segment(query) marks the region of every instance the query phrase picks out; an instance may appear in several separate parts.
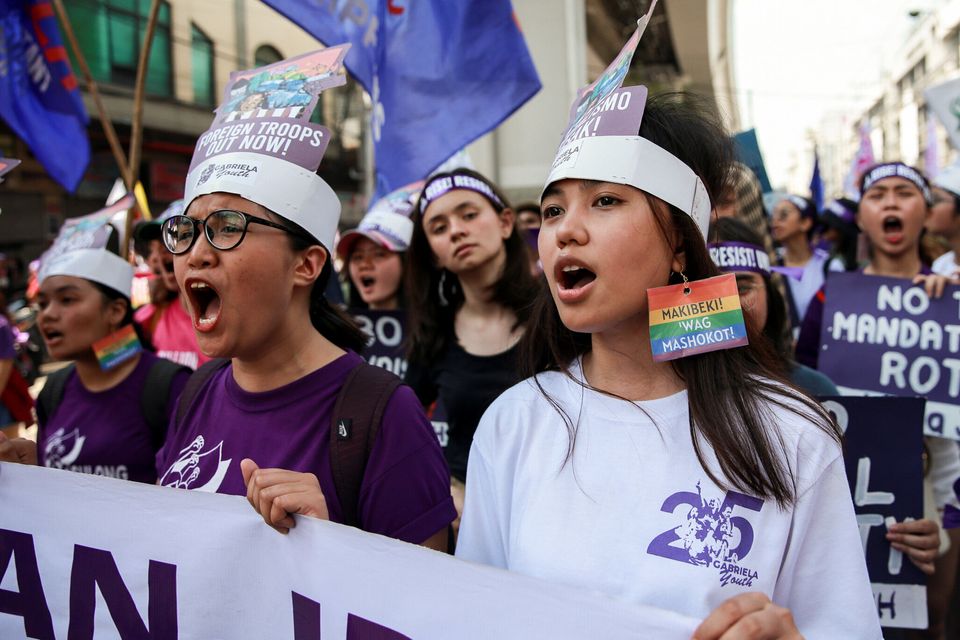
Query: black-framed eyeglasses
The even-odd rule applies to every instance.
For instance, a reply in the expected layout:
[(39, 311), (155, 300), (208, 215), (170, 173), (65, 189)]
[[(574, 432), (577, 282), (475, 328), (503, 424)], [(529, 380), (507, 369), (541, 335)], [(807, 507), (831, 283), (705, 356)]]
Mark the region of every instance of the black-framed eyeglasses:
[(251, 223), (275, 228), (300, 237), (305, 237), (304, 234), (280, 224), (235, 210), (224, 209), (211, 212), (203, 221), (184, 215), (173, 216), (164, 221), (161, 230), (161, 237), (165, 246), (170, 253), (177, 255), (190, 251), (198, 236), (198, 226), (202, 226), (206, 237), (211, 246), (222, 251), (230, 250), (237, 247), (243, 240)]

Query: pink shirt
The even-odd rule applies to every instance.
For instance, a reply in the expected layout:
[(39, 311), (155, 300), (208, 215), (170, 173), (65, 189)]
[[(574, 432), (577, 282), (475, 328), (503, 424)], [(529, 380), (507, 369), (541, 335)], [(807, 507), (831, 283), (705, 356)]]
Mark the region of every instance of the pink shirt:
[[(159, 308), (152, 304), (145, 305), (136, 311), (135, 320), (149, 332), (152, 326), (151, 340), (157, 351), (158, 356), (195, 369), (210, 359), (201, 352), (198, 345), (191, 318), (178, 298), (163, 308)], [(159, 318), (153, 318), (156, 313), (160, 314)]]

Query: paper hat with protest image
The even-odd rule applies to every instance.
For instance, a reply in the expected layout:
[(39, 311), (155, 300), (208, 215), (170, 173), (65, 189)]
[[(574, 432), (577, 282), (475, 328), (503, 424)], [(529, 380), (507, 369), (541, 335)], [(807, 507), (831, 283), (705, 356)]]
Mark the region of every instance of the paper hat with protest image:
[(187, 178), (184, 198), (187, 208), (198, 196), (218, 192), (237, 195), (256, 203), (300, 226), (328, 249), (333, 247), (341, 210), (340, 200), (331, 187), (316, 173), (330, 139), (329, 129), (309, 121), (321, 91), (346, 83), (343, 60), (350, 45), (340, 45), (254, 69), (232, 73), (214, 123), (198, 140)]
[(337, 245), (337, 256), (344, 261), (360, 239), (366, 238), (392, 252), (404, 252), (409, 246), (414, 228), (410, 215), (415, 206), (425, 181), (419, 181), (400, 188), (379, 200), (361, 220), (357, 227), (344, 233)]
[(87, 216), (67, 220), (50, 248), (41, 256), (37, 282), (42, 283), (47, 277), (60, 275), (78, 277), (106, 286), (130, 298), (134, 271), (129, 262), (118, 255), (120, 233), (111, 223), (111, 219), (134, 205), (135, 197), (129, 194), (114, 204)]
[(0, 157), (0, 183), (2, 183), (5, 175), (18, 166), (22, 162), (18, 159)]
[(581, 90), (571, 109), (570, 119), (543, 190), (555, 182), (566, 179), (587, 179), (633, 186), (674, 206), (692, 217), (705, 239), (710, 218), (711, 203), (705, 186), (692, 169), (668, 151), (638, 135), (647, 96), (646, 86), (621, 87), (636, 48), (657, 3), (653, 1), (646, 15), (638, 21), (638, 27), (616, 58), (594, 83)]

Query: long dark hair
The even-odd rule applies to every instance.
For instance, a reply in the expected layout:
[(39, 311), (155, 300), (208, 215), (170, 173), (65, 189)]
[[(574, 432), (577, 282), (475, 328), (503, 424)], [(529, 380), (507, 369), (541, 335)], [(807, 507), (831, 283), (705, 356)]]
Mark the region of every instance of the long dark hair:
[[(436, 267), (433, 253), (422, 225), (422, 215), (419, 201), (411, 216), (414, 223), (414, 228), (404, 267), (404, 280), (408, 303), (408, 329), (407, 356), (410, 361), (431, 362), (443, 351), (454, 332), (453, 328), (455, 315), (464, 302), (464, 297), (457, 278), (454, 274)], [(530, 272), (529, 254), (525, 241), (514, 226), (509, 237), (505, 240), (506, 262), (503, 273), (495, 285), (493, 296), (494, 301), (512, 310), (517, 317), (517, 326), (526, 326), (530, 318), (532, 301), (537, 292), (537, 284)], [(510, 206), (508, 200), (498, 187), (476, 171), (460, 168), (448, 173), (437, 174), (430, 179), (459, 175), (472, 177), (489, 185), (504, 206), (500, 206), (488, 199), (498, 216)]]
[[(726, 484), (708, 464), (703, 453), (703, 440), (714, 450), (721, 471), (735, 488), (775, 501), (781, 507), (796, 501), (796, 475), (786, 456), (782, 436), (772, 424), (771, 404), (806, 418), (839, 442), (839, 430), (819, 405), (794, 387), (766, 363), (776, 357), (767, 341), (748, 324), (749, 346), (696, 355), (672, 361), (673, 370), (686, 384), (689, 401), (691, 438), (700, 464), (714, 483), (726, 489)], [(729, 184), (733, 156), (729, 138), (705, 102), (688, 94), (665, 94), (647, 100), (639, 135), (667, 150), (688, 165), (700, 177), (714, 202)], [(542, 287), (530, 322), (538, 331), (525, 334), (521, 346), (523, 367), (567, 425), (569, 441), (568, 460), (575, 445), (577, 425), (540, 383), (535, 374), (549, 370), (567, 372), (570, 363), (591, 349), (591, 334), (573, 332), (564, 326), (548, 291)], [(647, 195), (666, 243), (677, 235), (685, 257), (684, 274), (694, 280), (720, 275), (709, 255), (703, 237), (690, 216), (656, 198)], [(683, 281), (678, 274), (670, 274), (671, 285)]]
[(365, 348), (368, 338), (350, 316), (340, 309), (330, 304), (324, 294), (333, 272), (332, 253), (300, 226), (284, 217), (274, 214), (297, 234), (288, 234), (293, 251), (301, 251), (316, 245), (323, 247), (327, 254), (327, 258), (319, 276), (311, 289), (309, 310), (311, 323), (323, 337), (342, 349), (360, 352)]

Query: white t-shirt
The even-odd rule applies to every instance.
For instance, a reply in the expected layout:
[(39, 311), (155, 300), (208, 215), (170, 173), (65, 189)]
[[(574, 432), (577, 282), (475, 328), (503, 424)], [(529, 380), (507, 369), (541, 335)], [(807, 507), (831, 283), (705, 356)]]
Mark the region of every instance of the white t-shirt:
[[(791, 609), (799, 629), (806, 638), (881, 638), (881, 634), (839, 445), (808, 420), (770, 404), (772, 430), (777, 428), (784, 442), (787, 461), (797, 475), (798, 499), (793, 507), (780, 511), (775, 502), (721, 489), (711, 481), (697, 460), (690, 433), (687, 392), (665, 398), (631, 404), (584, 388), (563, 373), (540, 374), (539, 383), (564, 409), (576, 427), (575, 447), (568, 461), (568, 428), (556, 410), (529, 379), (507, 390), (486, 412), (475, 434), (468, 467), (466, 500), (456, 556), (558, 582), (592, 589), (622, 600), (671, 610), (702, 620), (724, 600), (747, 591), (762, 591), (778, 604)], [(718, 469), (712, 449), (704, 442), (700, 445), (712, 469)], [(580, 379), (580, 367), (574, 364), (570, 374)]]
[(954, 251), (949, 251), (934, 260), (931, 269), (935, 274), (943, 275), (947, 277), (953, 277), (960, 268), (956, 262), (956, 257)]

